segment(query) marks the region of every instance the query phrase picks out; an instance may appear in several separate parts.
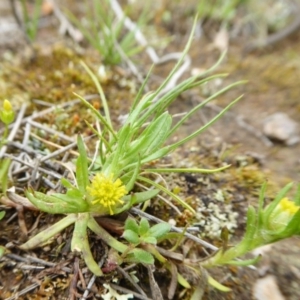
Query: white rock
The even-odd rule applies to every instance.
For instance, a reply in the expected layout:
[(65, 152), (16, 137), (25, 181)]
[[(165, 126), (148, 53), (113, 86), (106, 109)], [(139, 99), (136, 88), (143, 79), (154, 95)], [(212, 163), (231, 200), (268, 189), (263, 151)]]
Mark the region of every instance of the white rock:
[(275, 277), (271, 275), (268, 276), (260, 279), (258, 279), (254, 285), (253, 290), (253, 294), (255, 299), (258, 300), (285, 300), (285, 298), (280, 291), (277, 284)]
[(272, 139), (275, 139), (284, 143), (289, 146), (297, 143), (300, 141), (300, 137), (298, 133), (298, 123), (291, 119), (287, 114), (283, 113), (273, 113), (275, 114), (271, 115), (264, 120), (264, 124), (263, 131), (266, 136)]

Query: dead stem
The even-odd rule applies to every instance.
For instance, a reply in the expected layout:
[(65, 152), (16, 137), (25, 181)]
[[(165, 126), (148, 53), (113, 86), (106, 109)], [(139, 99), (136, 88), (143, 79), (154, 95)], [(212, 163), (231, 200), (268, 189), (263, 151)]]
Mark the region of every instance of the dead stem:
[(147, 297), (147, 296), (140, 286), (135, 282), (132, 278), (125, 270), (126, 269), (124, 269), (119, 266), (117, 266), (117, 269), (123, 276), (124, 277), (130, 282), (141, 295), (145, 296), (146, 299)]

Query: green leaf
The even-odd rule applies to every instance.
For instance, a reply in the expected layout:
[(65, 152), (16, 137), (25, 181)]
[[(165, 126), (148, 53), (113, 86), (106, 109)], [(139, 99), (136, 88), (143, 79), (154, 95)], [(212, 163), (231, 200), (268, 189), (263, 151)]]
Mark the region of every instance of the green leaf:
[(252, 259), (244, 260), (235, 260), (229, 261), (225, 264), (231, 265), (240, 266), (247, 266), (256, 264), (261, 258), (261, 255), (258, 256)]
[(0, 246), (0, 260), (4, 254), (5, 254), (7, 250), (4, 246)]
[(144, 243), (152, 244), (156, 245), (157, 243), (157, 239), (155, 237), (151, 236), (146, 236), (148, 237), (143, 237), (141, 238)]
[(280, 201), (281, 201), (292, 187), (293, 186), (293, 182), (292, 182), (288, 184), (282, 189), (281, 189), (275, 198), (265, 209), (263, 217), (264, 219), (268, 220), (271, 214)]
[(8, 175), (7, 177), (9, 167), (11, 160), (7, 158), (0, 160), (0, 173), (1, 191), (4, 195), (5, 194), (7, 189), (8, 181)]
[(0, 211), (0, 219), (1, 221), (4, 217), (6, 213), (5, 211)]
[[(127, 191), (131, 191), (133, 188), (135, 184), (137, 176), (138, 176), (140, 169), (140, 164), (141, 166), (140, 161), (141, 163), (140, 158), (140, 156), (138, 156), (136, 165), (133, 171), (133, 173), (131, 177), (129, 177), (128, 181), (122, 181), (126, 186)], [(126, 174), (125, 175), (126, 177)]]
[(215, 288), (223, 292), (227, 292), (231, 291), (231, 289), (223, 285), (214, 279), (210, 276), (208, 276), (208, 283)]
[(139, 227), (135, 219), (131, 218), (127, 218), (125, 224), (125, 230), (131, 230), (137, 234), (139, 233)]
[(115, 210), (115, 214), (118, 214), (131, 208), (133, 205), (141, 203), (146, 201), (150, 199), (158, 194), (159, 190), (154, 189), (154, 190), (145, 191), (145, 192), (136, 193), (129, 195), (124, 196), (123, 199), (126, 204), (121, 208)]
[(150, 264), (154, 264), (154, 257), (148, 252), (147, 252), (144, 250), (136, 248), (132, 252), (135, 258), (139, 263)]
[(130, 147), (131, 151), (127, 153), (127, 154), (124, 160), (129, 163), (136, 159), (136, 155), (139, 154), (142, 159), (148, 155), (156, 151), (165, 141), (167, 136), (168, 136), (168, 132), (172, 122), (172, 118), (168, 112), (165, 112), (154, 121), (152, 121), (148, 127), (143, 131), (138, 139), (131, 143)]
[(102, 276), (103, 274), (100, 268), (93, 258), (90, 247), (87, 235), (87, 224), (89, 220), (89, 214), (87, 213), (82, 213), (84, 214), (79, 214), (75, 223), (72, 240), (71, 243), (71, 248), (72, 252), (77, 251), (81, 253), (87, 266), (91, 272), (97, 276)]
[(60, 197), (51, 196), (43, 194), (43, 193), (26, 190), (25, 193), (28, 200), (40, 210), (49, 213), (54, 214), (73, 213), (86, 212), (86, 203), (82, 201), (79, 202), (71, 198), (71, 200), (68, 195), (60, 194), (56, 194)]
[[(157, 189), (152, 189), (154, 190), (149, 190), (144, 192), (136, 193), (134, 193), (134, 197), (135, 196), (133, 204), (138, 204), (146, 201), (156, 196), (159, 192), (159, 190)], [(128, 195), (123, 198), (125, 202), (130, 201), (130, 200), (132, 197), (132, 195)]]
[(125, 230), (122, 236), (124, 238), (130, 243), (134, 244), (136, 245), (140, 243), (140, 239), (137, 233), (129, 229), (127, 230)]
[(271, 241), (274, 242), (278, 240), (290, 237), (294, 235), (299, 235), (300, 233), (300, 226), (299, 222), (300, 216), (300, 210), (297, 211), (297, 212), (286, 226), (284, 230), (281, 230), (281, 232), (275, 233), (274, 231), (273, 235), (271, 231), (271, 233), (274, 237), (274, 240)]
[(172, 198), (194, 214), (196, 213), (194, 209), (179, 197), (173, 193), (163, 186), (159, 184), (154, 181), (142, 176), (138, 176), (138, 179), (142, 181), (146, 182), (159, 189), (164, 192), (168, 195), (172, 197)]
[(19, 248), (25, 250), (33, 249), (34, 248), (39, 247), (42, 245), (54, 236), (72, 224), (77, 220), (77, 215), (73, 214), (69, 214), (69, 215), (65, 217), (53, 225), (44, 230), (36, 235), (24, 244), (20, 245)]
[[(235, 247), (233, 248), (237, 248), (237, 256), (242, 255), (253, 249), (251, 245), (255, 242), (254, 237), (255, 237), (255, 233), (261, 229), (257, 227), (257, 218), (255, 209), (251, 206), (248, 207), (246, 222), (247, 220), (245, 234), (241, 242)], [(231, 248), (230, 250), (227, 251), (231, 251)]]
[(89, 183), (88, 172), (88, 165), (87, 156), (84, 143), (82, 137), (78, 134), (77, 142), (79, 153), (80, 154), (77, 160), (76, 165), (76, 178), (78, 187), (81, 192), (84, 193), (86, 192), (86, 187), (87, 187)]
[(295, 197), (294, 196), (294, 201), (297, 206), (300, 206), (300, 183), (297, 187), (297, 191)]
[(70, 180), (69, 182), (66, 178), (61, 178), (61, 180), (60, 180), (62, 185), (66, 188), (68, 189), (72, 189), (76, 188), (71, 184)]
[(148, 230), (148, 235), (156, 238), (160, 238), (161, 237), (170, 231), (171, 227), (171, 225), (167, 223), (160, 223), (151, 227), (149, 231)]
[(150, 227), (148, 220), (146, 218), (142, 218), (140, 222), (139, 229), (138, 234), (139, 232), (140, 237), (141, 236), (145, 235), (148, 231)]

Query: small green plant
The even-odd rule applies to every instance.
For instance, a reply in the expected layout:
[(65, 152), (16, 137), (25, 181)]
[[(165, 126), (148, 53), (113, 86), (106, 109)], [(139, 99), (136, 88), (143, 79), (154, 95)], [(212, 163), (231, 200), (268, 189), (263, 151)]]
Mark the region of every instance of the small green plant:
[[(158, 240), (161, 241), (166, 237), (171, 228), (170, 224), (166, 223), (160, 223), (155, 225), (151, 227), (147, 219), (142, 218), (139, 225), (134, 218), (128, 218), (125, 223), (124, 233), (123, 233), (122, 237), (128, 241), (132, 246), (128, 248), (127, 257), (132, 253), (133, 256), (137, 262), (143, 263), (154, 264), (154, 258), (151, 252), (154, 253), (156, 252), (154, 245), (158, 244)], [(146, 247), (148, 251), (145, 251), (136, 247), (140, 245)], [(134, 250), (130, 250), (131, 247)]]
[[(185, 121), (210, 101), (242, 82), (238, 82), (225, 87), (196, 106), (174, 124), (172, 115), (168, 112), (168, 108), (182, 92), (199, 86), (213, 79), (225, 75), (213, 75), (206, 77), (207, 73), (188, 78), (163, 95), (161, 92), (181, 65), (192, 41), (192, 34), (181, 58), (169, 75), (157, 90), (142, 96), (144, 86), (142, 86), (134, 101), (124, 124), (116, 131), (113, 125), (104, 93), (97, 78), (86, 65), (82, 64), (84, 68), (96, 85), (102, 100), (104, 116), (81, 96), (77, 95), (82, 102), (95, 116), (101, 125), (101, 130), (97, 131), (92, 124), (86, 123), (99, 139), (95, 161), (88, 156), (83, 138), (79, 135), (77, 141), (79, 155), (76, 160), (76, 171), (70, 174), (72, 179), (62, 179), (61, 183), (66, 191), (62, 193), (54, 193), (50, 195), (36, 191), (31, 188), (25, 192), (28, 199), (40, 210), (48, 213), (66, 215), (60, 220), (19, 247), (25, 250), (44, 245), (50, 239), (70, 225), (74, 225), (70, 250), (80, 253), (89, 269), (97, 276), (103, 276), (102, 271), (94, 259), (89, 244), (88, 229), (97, 234), (111, 249), (118, 264), (129, 261), (138, 263), (153, 264), (157, 260), (176, 277), (179, 283), (187, 288), (192, 287), (177, 270), (174, 262), (166, 257), (172, 250), (163, 253), (156, 245), (163, 240), (176, 238), (180, 240), (181, 236), (170, 232), (170, 225), (165, 223), (158, 224), (151, 227), (148, 221), (143, 218), (139, 222), (129, 217), (125, 223), (122, 243), (96, 222), (95, 217), (119, 214), (154, 197), (160, 192), (168, 194), (177, 204), (194, 213), (194, 209), (179, 197), (153, 179), (165, 173), (176, 172), (185, 173), (216, 172), (224, 170), (227, 166), (213, 170), (206, 170), (198, 168), (169, 168), (149, 167), (149, 163), (164, 157), (205, 130), (216, 121), (233, 105), (241, 98), (237, 98), (206, 124), (180, 140), (174, 142), (170, 139)], [(180, 257), (180, 262), (200, 277), (205, 274), (209, 284), (223, 291), (231, 290), (216, 281), (203, 270), (222, 265), (248, 265), (256, 262), (258, 258), (239, 262), (237, 258), (260, 246), (300, 233), (299, 221), (300, 187), (293, 203), (285, 197), (292, 184), (286, 186), (270, 204), (264, 207), (265, 184), (261, 191), (258, 212), (252, 206), (248, 208), (246, 233), (241, 242), (231, 248), (228, 244), (228, 235), (225, 228), (222, 235), (224, 247), (205, 260), (193, 260)], [(136, 183), (143, 183), (145, 190), (136, 192)], [(197, 299), (201, 291), (196, 288), (193, 299)], [(206, 72), (212, 72), (219, 62)], [(10, 107), (6, 106), (7, 113)]]
[(208, 18), (220, 21), (228, 21), (232, 20), (235, 15), (238, 6), (250, 0), (227, 0), (223, 1), (217, 0), (213, 1), (205, 0), (199, 2), (197, 9), (200, 18), (203, 17), (208, 17)]
[(207, 268), (226, 264), (243, 266), (253, 264), (260, 258), (258, 257), (253, 259), (241, 261), (235, 260), (237, 258), (259, 247), (296, 235), (300, 235), (300, 185), (299, 185), (297, 194), (292, 202), (285, 196), (292, 186), (292, 182), (284, 187), (270, 204), (264, 207), (266, 184), (262, 185), (257, 213), (251, 205), (248, 209), (247, 216), (247, 224), (244, 237), (240, 243), (228, 249), (222, 249), (217, 252), (217, 254), (202, 264)]
[[(117, 21), (113, 11), (110, 7), (110, 1), (108, 0), (101, 1), (93, 0), (91, 6), (86, 6), (88, 10), (86, 17), (84, 18), (82, 22), (69, 12), (68, 14), (71, 20), (80, 30), (90, 45), (98, 51), (103, 59), (104, 63), (111, 65), (119, 64), (124, 60), (124, 56), (129, 57), (140, 52), (143, 48), (136, 43), (135, 38), (135, 31), (126, 32), (124, 25), (124, 19)], [(145, 11), (141, 15), (137, 24), (140, 26), (145, 22), (146, 16)]]
[(28, 6), (26, 2), (28, 1), (24, 0), (21, 0), (21, 4), (24, 24), (25, 32), (30, 42), (34, 42), (36, 38), (38, 30), (38, 26), (41, 9), (41, 7), (43, 0), (35, 0), (34, 3), (34, 9), (31, 17)]
[[(152, 198), (162, 191), (170, 196), (179, 204), (194, 213), (194, 209), (179, 197), (150, 178), (166, 172), (215, 172), (224, 170), (227, 166), (214, 170), (206, 170), (195, 168), (147, 168), (147, 163), (162, 158), (199, 134), (220, 118), (228, 109), (238, 101), (240, 97), (231, 103), (221, 112), (205, 125), (183, 139), (167, 145), (166, 142), (188, 118), (210, 101), (241, 82), (232, 84), (224, 88), (195, 107), (172, 127), (172, 116), (167, 110), (169, 106), (182, 92), (200, 85), (218, 76), (205, 77), (198, 75), (187, 79), (161, 97), (160, 93), (181, 65), (192, 41), (191, 35), (182, 57), (167, 78), (157, 90), (142, 97), (143, 85), (140, 90), (130, 110), (127, 120), (118, 131), (114, 130), (105, 96), (97, 78), (85, 64), (82, 65), (94, 81), (103, 102), (104, 116), (83, 98), (77, 95), (82, 101), (95, 115), (102, 125), (102, 132), (97, 132), (91, 124), (87, 124), (99, 138), (98, 159), (93, 165), (87, 154), (83, 140), (79, 135), (78, 140), (79, 157), (76, 162), (76, 173), (72, 174), (73, 180), (62, 179), (61, 183), (66, 188), (66, 193), (56, 193), (49, 195), (30, 189), (26, 190), (26, 195), (31, 202), (42, 211), (54, 214), (67, 214), (63, 219), (37, 235), (20, 247), (25, 250), (42, 245), (55, 235), (70, 225), (74, 224), (74, 229), (71, 246), (72, 251), (80, 252), (90, 270), (98, 276), (102, 275), (102, 271), (94, 260), (89, 245), (87, 232), (88, 228), (101, 237), (109, 246), (122, 254), (124, 259), (128, 259), (125, 254), (137, 258), (143, 249), (136, 248), (128, 253), (128, 246), (115, 239), (94, 220), (95, 216), (114, 215), (128, 210), (133, 206)], [(133, 191), (135, 184), (138, 180), (155, 188), (137, 193)], [(166, 262), (154, 249), (150, 247), (155, 257)], [(146, 237), (139, 235), (140, 242)], [(154, 241), (153, 235), (147, 239)], [(153, 263), (149, 255), (148, 263)], [(139, 261), (145, 261), (142, 256)], [(218, 62), (210, 71), (217, 66)]]

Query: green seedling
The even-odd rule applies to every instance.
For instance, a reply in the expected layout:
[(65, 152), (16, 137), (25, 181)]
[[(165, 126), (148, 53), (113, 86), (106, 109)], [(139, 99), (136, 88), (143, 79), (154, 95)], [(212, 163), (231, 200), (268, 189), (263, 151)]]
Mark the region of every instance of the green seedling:
[(24, 24), (25, 32), (28, 38), (31, 43), (35, 41), (37, 35), (40, 15), (41, 11), (41, 7), (43, 2), (43, 0), (34, 0), (34, 7), (32, 17), (30, 14), (26, 0), (21, 0), (21, 4)]
[[(139, 224), (134, 220), (136, 219), (128, 218), (125, 223), (125, 229), (122, 237), (128, 241), (132, 246), (133, 250), (128, 250), (128, 255), (132, 254), (137, 262), (143, 263), (154, 264), (154, 258), (152, 254), (148, 252), (150, 247), (154, 251), (153, 245), (157, 244), (158, 240), (162, 240), (166, 237), (168, 232), (170, 231), (171, 227), (168, 223), (163, 223), (157, 224), (151, 227), (147, 219), (142, 218)], [(148, 251), (135, 248), (139, 245), (143, 246), (148, 245)]]
[(285, 196), (292, 186), (292, 182), (283, 188), (272, 202), (265, 207), (264, 208), (264, 203), (266, 184), (263, 185), (260, 194), (259, 205), (257, 211), (251, 206), (249, 206), (247, 214), (247, 223), (245, 235), (241, 242), (234, 246), (227, 249), (221, 249), (212, 257), (203, 263), (204, 267), (209, 268), (215, 266), (228, 264), (229, 265), (238, 265), (242, 266), (254, 264), (260, 257), (248, 260), (237, 260), (235, 259), (259, 247), (296, 235), (300, 235), (300, 184), (293, 202)]
[[(143, 47), (139, 46), (136, 42), (135, 37), (135, 31), (127, 31), (124, 26), (124, 19), (117, 21), (113, 11), (110, 7), (110, 1), (108, 0), (101, 1), (93, 0), (91, 6), (86, 5), (88, 10), (86, 18), (83, 23), (68, 11), (69, 19), (77, 26), (91, 46), (95, 48), (100, 54), (105, 64), (112, 65), (121, 63), (124, 59), (124, 57), (130, 57), (142, 51)], [(138, 23), (139, 27), (146, 21), (146, 8), (139, 18)]]

